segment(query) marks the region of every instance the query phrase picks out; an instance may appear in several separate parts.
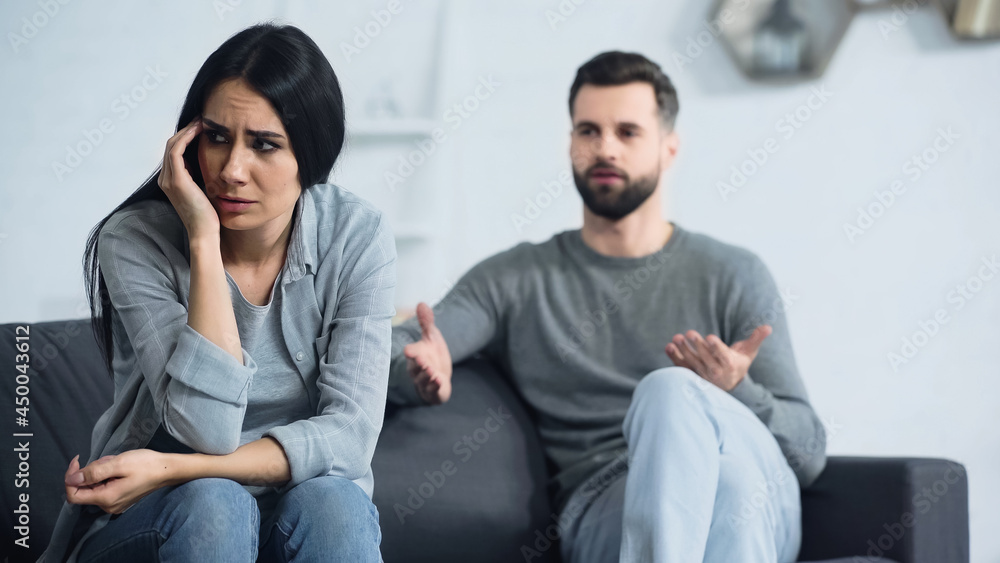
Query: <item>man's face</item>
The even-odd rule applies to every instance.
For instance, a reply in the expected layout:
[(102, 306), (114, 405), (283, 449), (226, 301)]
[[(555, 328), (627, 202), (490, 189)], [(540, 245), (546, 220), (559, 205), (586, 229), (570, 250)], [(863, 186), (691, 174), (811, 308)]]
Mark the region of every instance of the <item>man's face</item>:
[(633, 82), (624, 85), (608, 86), (585, 85), (580, 88), (574, 101), (570, 152), (576, 186), (587, 208), (596, 215), (615, 220), (625, 217), (645, 202), (658, 186), (660, 175), (670, 164), (676, 151), (676, 135), (665, 130), (661, 122), (652, 84), (642, 82)]

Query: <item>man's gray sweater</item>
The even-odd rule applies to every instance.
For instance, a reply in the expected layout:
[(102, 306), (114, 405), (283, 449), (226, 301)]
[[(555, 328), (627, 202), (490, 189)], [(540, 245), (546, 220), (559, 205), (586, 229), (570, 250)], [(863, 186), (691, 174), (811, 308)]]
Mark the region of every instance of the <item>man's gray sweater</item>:
[[(563, 232), (540, 244), (524, 243), (479, 262), (434, 307), (435, 319), (456, 364), (481, 351), (504, 368), (534, 413), (548, 459), (556, 471), (551, 483), (556, 509), (561, 510), (570, 493), (593, 472), (627, 449), (621, 428), (637, 383), (648, 372), (673, 365), (664, 348), (674, 335), (694, 329), (704, 336), (715, 333), (728, 345), (747, 338), (756, 326), (769, 323), (773, 328), (744, 379), (730, 393), (754, 412), (773, 434), (802, 486), (810, 484), (825, 467), (825, 431), (810, 405), (794, 359), (784, 310), (787, 305), (763, 262), (752, 252), (676, 227), (663, 249), (641, 259), (604, 256), (583, 243), (579, 229)], [(421, 338), (418, 322), (413, 318), (394, 328), (389, 400), (398, 404), (423, 404), (407, 372), (402, 347)]]

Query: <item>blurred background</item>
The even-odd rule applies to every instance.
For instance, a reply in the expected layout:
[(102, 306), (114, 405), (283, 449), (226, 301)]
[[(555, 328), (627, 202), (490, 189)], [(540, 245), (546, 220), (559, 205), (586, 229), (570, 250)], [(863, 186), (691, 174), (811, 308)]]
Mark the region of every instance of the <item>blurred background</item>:
[(582, 224), (581, 203), (569, 175), (568, 90), (578, 66), (602, 50), (639, 51), (660, 64), (679, 89), (680, 154), (666, 181), (666, 216), (682, 226), (752, 250), (767, 262), (783, 294), (800, 369), (817, 412), (827, 425), (830, 454), (934, 456), (956, 459), (969, 469), (972, 561), (1000, 563), (1000, 516), (1000, 275), (1000, 41), (963, 39), (984, 33), (973, 20), (958, 28), (961, 2), (800, 2), (798, 15), (756, 2), (574, 0), (295, 2), (232, 0), (154, 3), (11, 0), (0, 3), (2, 102), (6, 132), (0, 140), (0, 323), (80, 318), (89, 315), (83, 290), (81, 259), (87, 232), (156, 169), (191, 80), (204, 59), (231, 34), (253, 23), (272, 19), (302, 27), (325, 51), (346, 90), (350, 134), (348, 145), (331, 178), (381, 208), (391, 220), (399, 254), (398, 312), (406, 313), (419, 301), (436, 302), (475, 262), (524, 240), (538, 242)]

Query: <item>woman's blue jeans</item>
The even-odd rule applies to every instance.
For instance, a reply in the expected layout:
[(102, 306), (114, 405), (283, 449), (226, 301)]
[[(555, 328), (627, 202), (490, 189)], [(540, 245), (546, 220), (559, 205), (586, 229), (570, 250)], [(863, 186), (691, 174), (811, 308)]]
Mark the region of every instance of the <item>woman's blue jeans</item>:
[(350, 480), (333, 476), (324, 476), (307, 480), (285, 493), (278, 502), (273, 514), (261, 526), (260, 513), (255, 498), (236, 482), (226, 479), (207, 478), (157, 490), (142, 499), (86, 540), (79, 554), (80, 563), (147, 561), (182, 562), (201, 561), (224, 562), (289, 562), (294, 561), (381, 562), (379, 547), (381, 536), (377, 509), (363, 490)]

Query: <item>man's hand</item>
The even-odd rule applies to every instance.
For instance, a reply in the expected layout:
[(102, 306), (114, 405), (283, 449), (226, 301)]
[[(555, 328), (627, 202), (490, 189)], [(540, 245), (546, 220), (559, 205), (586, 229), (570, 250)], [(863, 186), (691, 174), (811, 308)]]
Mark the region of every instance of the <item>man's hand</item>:
[(422, 332), (421, 340), (404, 346), (408, 372), (413, 380), (420, 397), (429, 404), (440, 404), (449, 400), (451, 393), (452, 360), (446, 343), (440, 331), (434, 324), (434, 315), (430, 306), (422, 302), (418, 304), (416, 313)]
[(159, 488), (170, 483), (165, 454), (147, 449), (139, 449), (126, 451), (118, 455), (102, 457), (81, 469), (79, 465), (78, 456), (72, 460), (65, 475), (65, 486), (67, 501), (74, 504), (96, 505), (106, 512), (116, 514), (123, 512), (145, 496)]
[(764, 339), (771, 334), (772, 329), (768, 324), (756, 327), (748, 339), (734, 343), (730, 348), (717, 335), (708, 335), (705, 339), (696, 331), (690, 330), (684, 335), (678, 334), (673, 337), (672, 342), (666, 345), (665, 351), (675, 365), (690, 369), (703, 378), (726, 391), (730, 391), (745, 377), (751, 364), (755, 358)]

